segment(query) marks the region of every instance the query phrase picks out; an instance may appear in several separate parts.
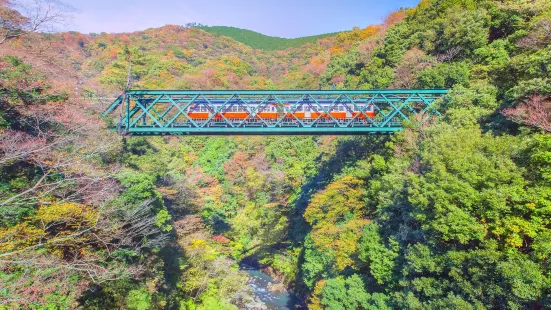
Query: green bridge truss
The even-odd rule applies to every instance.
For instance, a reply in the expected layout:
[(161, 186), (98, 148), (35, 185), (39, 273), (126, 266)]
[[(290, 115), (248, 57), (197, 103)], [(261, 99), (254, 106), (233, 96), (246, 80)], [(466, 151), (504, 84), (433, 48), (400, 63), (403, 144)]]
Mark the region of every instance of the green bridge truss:
[(439, 89), (423, 90), (388, 90), (313, 90), (307, 91), (283, 90), (279, 91), (261, 90), (196, 91), (176, 90), (135, 90), (127, 91), (113, 102), (103, 114), (104, 118), (112, 113), (119, 120), (113, 127), (123, 133), (134, 135), (323, 135), (346, 135), (376, 133), (391, 133), (401, 130), (405, 122), (423, 123), (440, 114), (433, 106), (434, 101), (445, 95), (448, 91)]

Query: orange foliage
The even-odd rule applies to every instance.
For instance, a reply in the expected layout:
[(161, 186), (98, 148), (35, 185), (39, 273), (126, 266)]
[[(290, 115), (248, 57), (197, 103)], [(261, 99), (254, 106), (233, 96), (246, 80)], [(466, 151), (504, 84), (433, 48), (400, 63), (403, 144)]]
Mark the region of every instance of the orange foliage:
[(381, 29), (381, 26), (379, 25), (370, 25), (362, 30), (360, 36), (363, 39), (365, 39), (374, 35)]
[(334, 46), (330, 48), (331, 55), (332, 54), (340, 54), (344, 52), (342, 48), (338, 46)]

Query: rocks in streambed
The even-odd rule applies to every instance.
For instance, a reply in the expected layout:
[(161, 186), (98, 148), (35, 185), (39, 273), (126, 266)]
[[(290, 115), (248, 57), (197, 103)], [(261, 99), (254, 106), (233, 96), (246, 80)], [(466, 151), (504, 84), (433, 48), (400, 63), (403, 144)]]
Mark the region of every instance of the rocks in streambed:
[(267, 287), (270, 292), (275, 293), (286, 293), (287, 291), (285, 285), (281, 283), (269, 283)]
[(245, 305), (245, 309), (250, 310), (267, 310), (268, 308), (264, 303), (255, 299), (254, 301), (249, 303)]

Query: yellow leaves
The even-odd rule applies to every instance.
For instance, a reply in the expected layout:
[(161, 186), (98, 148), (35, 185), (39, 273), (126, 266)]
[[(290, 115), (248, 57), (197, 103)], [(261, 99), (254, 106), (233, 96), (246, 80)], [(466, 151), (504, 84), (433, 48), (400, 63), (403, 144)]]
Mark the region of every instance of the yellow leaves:
[(222, 59), (222, 61), (226, 64), (233, 66), (238, 66), (241, 64), (241, 60), (237, 57), (233, 56), (223, 56)]
[(250, 89), (254, 89), (261, 90), (270, 89), (272, 85), (270, 85), (271, 81), (270, 79), (270, 81), (263, 77), (252, 77), (250, 81), (250, 85), (249, 87)]
[(98, 211), (89, 206), (88, 206), (65, 202), (55, 203), (50, 205), (42, 206), (39, 208), (34, 217), (41, 222), (46, 224), (53, 223), (63, 223), (68, 226), (75, 228), (85, 226), (92, 227), (96, 224), (98, 216)]
[(184, 162), (186, 165), (187, 166), (191, 166), (198, 158), (197, 154), (189, 152), (186, 152), (181, 155), (183, 158)]
[(330, 226), (314, 229), (311, 236), (317, 247), (321, 248), (332, 249), (335, 256), (335, 262), (337, 270), (342, 271), (349, 267), (355, 268), (352, 256), (357, 252), (358, 248), (357, 246), (361, 237), (363, 228), (372, 221), (371, 220), (365, 219), (355, 219), (341, 225), (335, 226)]
[(207, 244), (205, 240), (201, 239), (193, 239), (190, 246), (193, 248), (198, 248), (205, 247)]
[[(65, 240), (66, 237), (88, 228), (94, 227), (97, 221), (98, 212), (91, 207), (70, 203), (63, 202), (59, 203), (54, 202), (50, 205), (41, 206), (34, 215), (28, 218), (26, 222), (17, 225), (13, 227), (0, 229), (0, 252), (9, 252), (21, 250), (27, 247), (42, 244), (51, 246), (50, 252), (54, 254), (63, 255), (63, 246), (78, 242), (78, 238), (76, 237)], [(78, 249), (81, 255), (90, 255), (90, 250), (89, 246), (83, 246)]]
[(248, 167), (246, 170), (246, 185), (249, 192), (254, 193), (263, 189), (265, 180), (265, 177), (261, 174), (253, 167)]
[(322, 290), (326, 283), (326, 280), (321, 280), (316, 283), (314, 288), (313, 293), (310, 299), (310, 303), (308, 305), (308, 309), (315, 310), (323, 310), (324, 308), (321, 304), (321, 296)]
[(515, 248), (521, 247), (523, 242), (522, 238), (517, 234), (510, 234), (506, 239), (506, 245), (509, 247), (517, 247)]
[(183, 51), (184, 57), (189, 58), (193, 55), (194, 51), (195, 50), (188, 49), (184, 49)]
[(35, 227), (31, 226), (27, 223), (23, 223), (16, 226), (8, 228), (0, 228), (0, 253), (10, 252), (15, 250), (35, 244), (45, 235), (44, 231)]
[(362, 191), (360, 187), (363, 183), (361, 180), (351, 176), (347, 176), (329, 184), (326, 189), (315, 194), (311, 202), (307, 208), (304, 216), (307, 221), (314, 226), (318, 225), (333, 224), (342, 219), (346, 215), (350, 215), (357, 217), (361, 217), (364, 204), (362, 197)]
[(529, 12), (535, 14), (546, 11), (551, 9), (551, 3), (547, 0), (504, 0), (498, 3), (498, 5), (501, 9), (513, 11), (518, 12)]
[(216, 259), (218, 256), (217, 250), (213, 248), (206, 240), (202, 239), (193, 239), (190, 244), (188, 248), (194, 255), (198, 255), (199, 256), (201, 260), (210, 261)]
[(362, 218), (364, 205), (362, 187), (363, 181), (352, 176), (346, 176), (329, 184), (326, 189), (315, 194), (307, 208), (304, 215), (305, 219), (312, 225), (312, 231), (311, 236), (317, 247), (328, 249), (332, 249), (335, 256), (335, 268), (340, 271), (350, 267), (355, 268), (353, 256), (357, 251), (357, 245), (362, 234), (363, 227), (368, 224), (371, 220)]
[(524, 245), (524, 241), (526, 237), (533, 238), (537, 236), (538, 231), (538, 227), (529, 221), (519, 218), (508, 217), (498, 222), (492, 224), (494, 228), (491, 232), (498, 237), (498, 240), (505, 240), (505, 247), (521, 247)]

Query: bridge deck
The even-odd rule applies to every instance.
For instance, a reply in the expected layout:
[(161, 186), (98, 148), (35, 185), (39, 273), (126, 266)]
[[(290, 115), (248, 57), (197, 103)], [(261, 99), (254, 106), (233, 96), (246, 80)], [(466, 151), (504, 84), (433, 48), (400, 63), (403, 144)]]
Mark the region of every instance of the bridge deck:
[(121, 96), (104, 112), (103, 116), (107, 116), (119, 107), (121, 118), (113, 127), (134, 135), (313, 135), (329, 134), (333, 135), (377, 133), (392, 133), (402, 129), (404, 122), (422, 123), (440, 114), (433, 106), (434, 101), (446, 94), (447, 90), (388, 90), (361, 90), (283, 91), (253, 90), (211, 91), (159, 90), (139, 90), (127, 91)]

